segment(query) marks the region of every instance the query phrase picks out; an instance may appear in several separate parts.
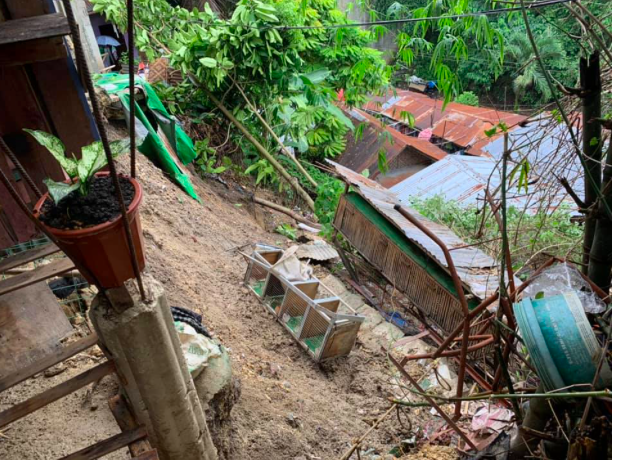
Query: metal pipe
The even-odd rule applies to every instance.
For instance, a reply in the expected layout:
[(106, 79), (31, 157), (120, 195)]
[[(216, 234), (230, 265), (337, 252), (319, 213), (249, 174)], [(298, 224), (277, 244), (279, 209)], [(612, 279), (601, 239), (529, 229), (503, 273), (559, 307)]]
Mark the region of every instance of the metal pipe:
[(0, 146), (4, 152), (15, 166), (18, 170), (21, 175), (25, 180), (35, 194), (38, 200), (42, 197), (42, 194), (31, 177), (30, 176), (12, 151), (6, 143), (2, 137), (0, 137)]
[(87, 67), (85, 55), (78, 25), (75, 18), (70, 0), (62, 0), (63, 5), (69, 26), (74, 46), (76, 61), (82, 77), (85, 83), (89, 95), (93, 113), (107, 160), (110, 172), (121, 211), (123, 225), (126, 235), (130, 253), (132, 266), (138, 285), (142, 300), (146, 301), (146, 295), (137, 258), (131, 230), (117, 172), (115, 165), (102, 115), (92, 79)]

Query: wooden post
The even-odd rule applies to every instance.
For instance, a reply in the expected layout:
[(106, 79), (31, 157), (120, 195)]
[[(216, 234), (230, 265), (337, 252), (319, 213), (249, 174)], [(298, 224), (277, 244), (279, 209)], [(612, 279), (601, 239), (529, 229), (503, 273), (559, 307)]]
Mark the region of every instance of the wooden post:
[[(96, 37), (93, 30), (88, 13), (85, 0), (73, 0), (73, 12), (76, 20), (79, 26), (87, 64), (89, 72), (92, 74), (101, 72), (104, 66), (100, 53)], [(61, 6), (61, 1), (57, 3)]]
[(601, 85), (599, 53), (597, 51), (588, 58), (580, 58), (580, 78), (582, 90), (581, 94), (582, 106), (582, 131), (584, 160), (588, 172), (585, 176), (585, 204), (588, 211), (585, 226), (585, 231), (583, 245), (583, 273), (588, 274), (590, 261), (589, 257), (595, 234), (597, 215), (595, 211), (590, 209), (596, 202), (599, 197), (597, 191), (601, 184), (602, 134), (600, 119), (601, 115)]

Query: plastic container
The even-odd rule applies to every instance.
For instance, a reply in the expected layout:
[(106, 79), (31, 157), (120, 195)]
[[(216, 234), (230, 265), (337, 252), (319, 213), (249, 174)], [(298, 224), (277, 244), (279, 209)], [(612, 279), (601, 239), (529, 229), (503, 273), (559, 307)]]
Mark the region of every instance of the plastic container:
[[(97, 280), (91, 279), (88, 274), (84, 274), (89, 283), (96, 284), (103, 288), (121, 287), (125, 281), (135, 277), (132, 265), (128, 243), (120, 214), (114, 220), (94, 226), (77, 230), (63, 230), (45, 226), (59, 240), (63, 249), (71, 259), (85, 266)], [(128, 178), (135, 189), (135, 195), (127, 210), (128, 217), (140, 272), (144, 270), (145, 264), (144, 244), (139, 214), (139, 208), (142, 198), (142, 189), (139, 183), (132, 178)], [(43, 204), (48, 197), (47, 192), (36, 204), (34, 209), (37, 219)], [(109, 172), (97, 173), (97, 176), (107, 176)]]
[[(526, 298), (514, 305), (514, 311), (522, 337), (529, 351), (531, 359), (546, 389), (550, 391), (571, 385), (592, 383), (596, 371), (601, 350), (578, 297), (575, 292), (568, 292), (560, 295), (539, 299)], [(611, 371), (606, 361), (602, 367), (597, 388), (604, 388), (611, 385)]]

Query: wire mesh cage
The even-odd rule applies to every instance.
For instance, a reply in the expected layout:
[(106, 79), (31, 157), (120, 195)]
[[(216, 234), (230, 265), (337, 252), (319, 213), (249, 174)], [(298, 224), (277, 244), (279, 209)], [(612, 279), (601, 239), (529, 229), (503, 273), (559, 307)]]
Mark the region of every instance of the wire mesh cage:
[(364, 319), (348, 306), (349, 314), (339, 313), (339, 308), (344, 303), (315, 278), (302, 281), (289, 281), (272, 267), (281, 258), (283, 250), (264, 250), (256, 249), (251, 256), (247, 256), (248, 264), (244, 282), (262, 302), (268, 312), (273, 314), (298, 343), (307, 350), (313, 359), (319, 361), (347, 355), (353, 349), (359, 328)]
[(268, 268), (275, 264), (281, 257), (284, 251), (280, 250), (260, 250), (258, 249), (252, 253), (255, 261), (248, 259), (248, 267), (245, 276), (244, 282), (258, 297), (263, 298), (264, 290), (269, 273)]

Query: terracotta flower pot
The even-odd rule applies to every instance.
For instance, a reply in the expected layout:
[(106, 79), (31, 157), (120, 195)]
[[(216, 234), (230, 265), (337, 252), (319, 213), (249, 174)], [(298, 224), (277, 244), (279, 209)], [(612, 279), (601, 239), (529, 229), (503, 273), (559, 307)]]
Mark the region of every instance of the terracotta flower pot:
[[(96, 279), (95, 280), (84, 274), (89, 283), (96, 284), (97, 279), (100, 287), (105, 288), (119, 287), (127, 280), (135, 277), (131, 261), (130, 252), (122, 221), (120, 215), (111, 221), (87, 228), (75, 230), (64, 230), (46, 226), (51, 233), (58, 239), (68, 256), (72, 259), (84, 265)], [(143, 238), (138, 209), (142, 198), (142, 188), (136, 180), (128, 177), (135, 190), (135, 195), (127, 210), (128, 217), (140, 272), (145, 268), (145, 258)], [(47, 192), (37, 203), (34, 209), (36, 217), (39, 217), (41, 208), (48, 196)], [(107, 176), (109, 172), (96, 173), (97, 176)]]

